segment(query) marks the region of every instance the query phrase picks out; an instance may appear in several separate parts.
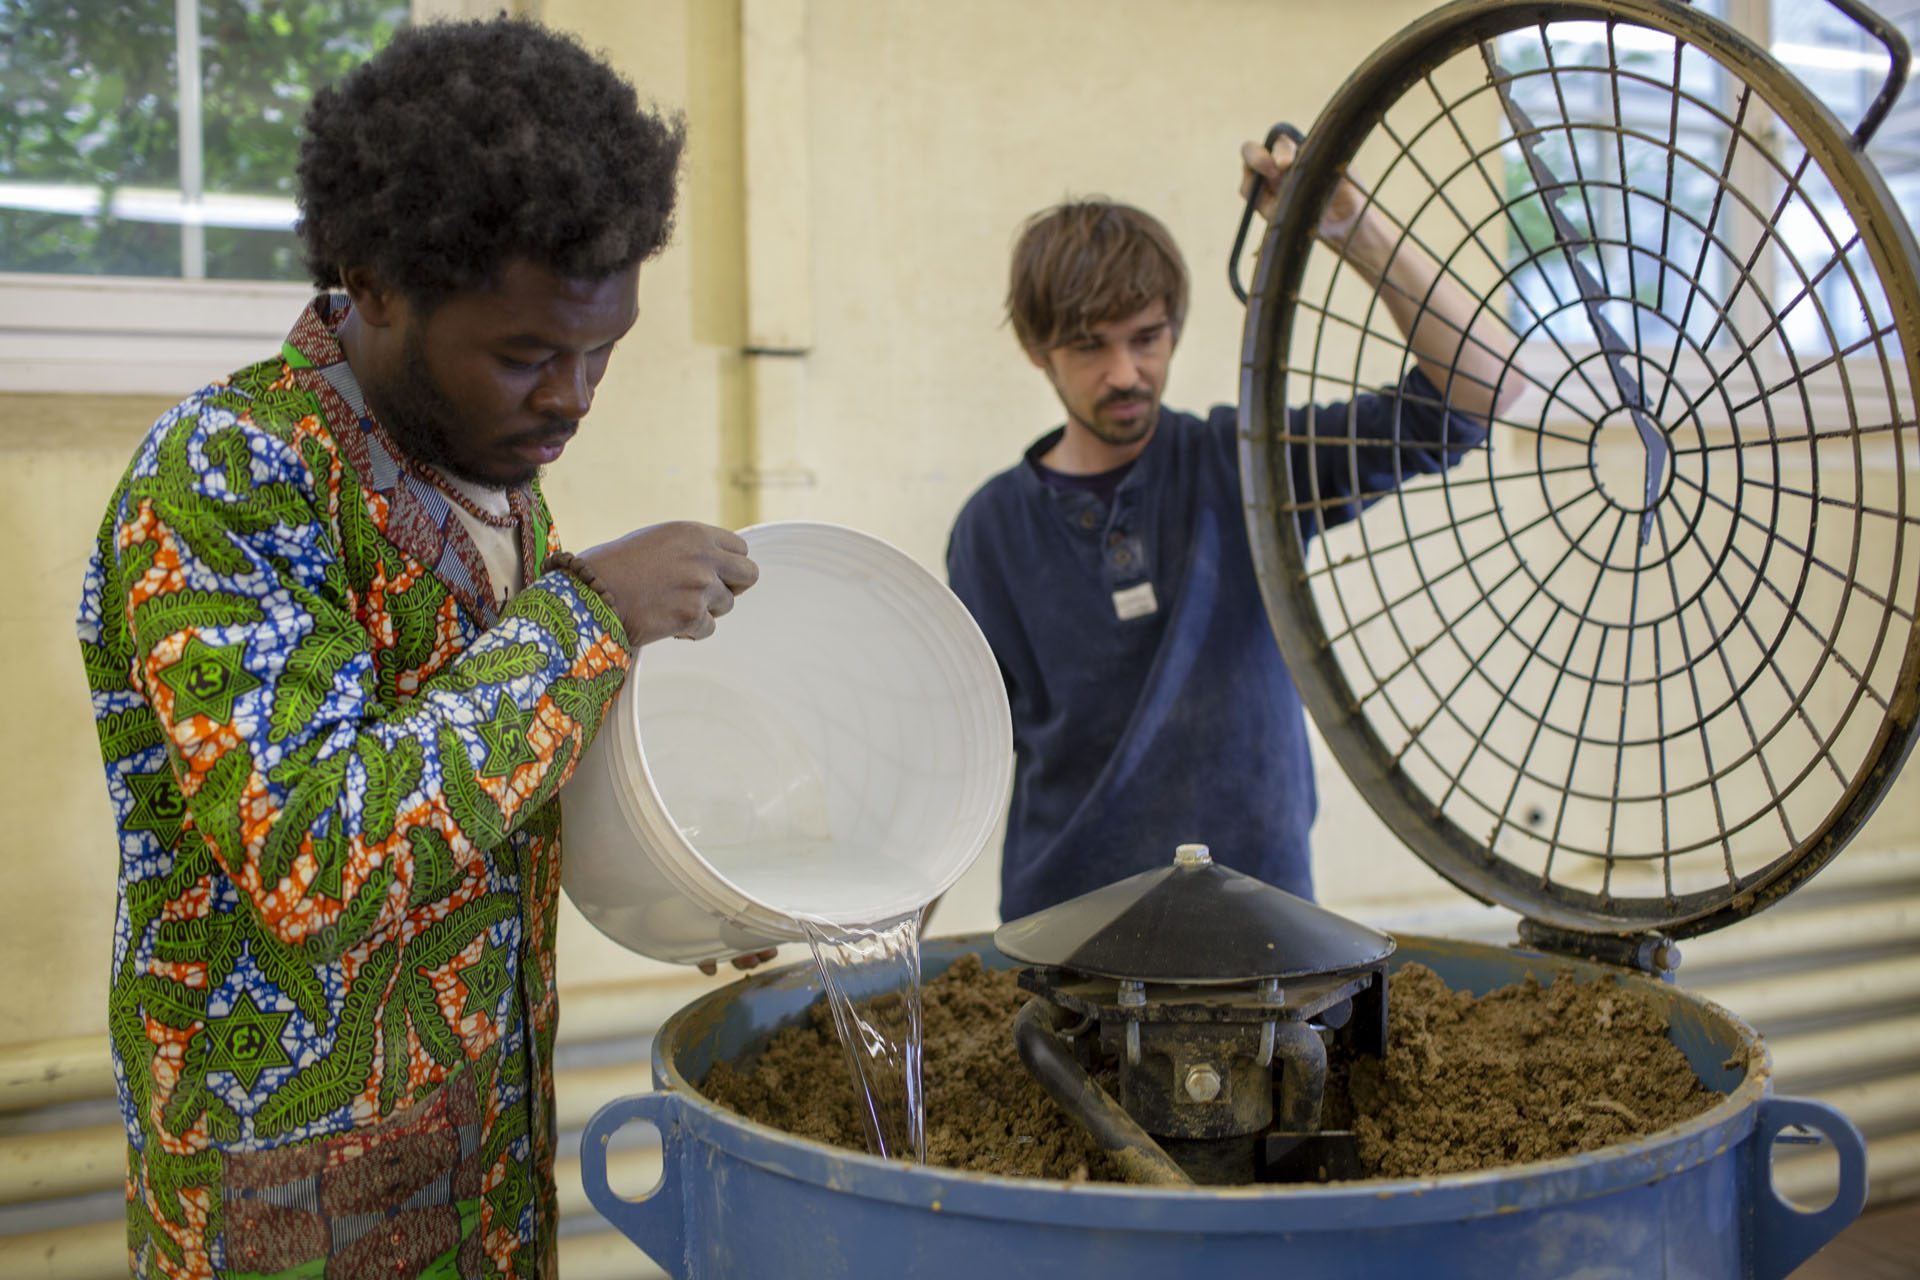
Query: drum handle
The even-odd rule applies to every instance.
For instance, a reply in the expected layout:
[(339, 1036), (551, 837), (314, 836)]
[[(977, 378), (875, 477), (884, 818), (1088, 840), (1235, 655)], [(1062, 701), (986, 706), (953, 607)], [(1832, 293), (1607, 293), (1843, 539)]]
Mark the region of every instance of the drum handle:
[[(590, 1203), (602, 1216), (671, 1275), (686, 1275), (688, 1264), (686, 1253), (687, 1230), (683, 1170), (685, 1147), (681, 1114), (686, 1104), (677, 1094), (655, 1092), (618, 1098), (598, 1110), (586, 1125), (581, 1146), (581, 1178)], [(660, 1133), (663, 1171), (660, 1183), (645, 1196), (630, 1199), (612, 1190), (607, 1177), (608, 1144), (616, 1132), (635, 1119), (653, 1124)]]
[[(1865, 1142), (1857, 1128), (1839, 1110), (1809, 1098), (1769, 1097), (1761, 1100), (1751, 1141), (1749, 1202), (1753, 1207), (1752, 1275), (1758, 1280), (1782, 1280), (1859, 1216), (1867, 1193)], [(1833, 1144), (1839, 1159), (1838, 1187), (1832, 1203), (1809, 1213), (1783, 1198), (1773, 1184), (1772, 1155), (1776, 1137), (1789, 1126), (1809, 1129)]]

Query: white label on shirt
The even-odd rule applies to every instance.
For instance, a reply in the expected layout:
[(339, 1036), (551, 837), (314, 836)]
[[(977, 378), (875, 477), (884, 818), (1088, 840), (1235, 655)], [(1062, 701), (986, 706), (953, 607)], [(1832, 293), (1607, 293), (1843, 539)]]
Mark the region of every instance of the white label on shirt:
[(1112, 593), (1112, 598), (1117, 617), (1121, 622), (1156, 613), (1158, 607), (1152, 583), (1148, 581)]

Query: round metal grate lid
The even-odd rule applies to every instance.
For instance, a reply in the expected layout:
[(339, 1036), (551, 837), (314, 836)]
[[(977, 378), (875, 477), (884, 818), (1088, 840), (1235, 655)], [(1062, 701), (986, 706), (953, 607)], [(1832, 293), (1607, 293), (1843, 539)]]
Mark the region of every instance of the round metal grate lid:
[[(1284, 657), (1333, 753), (1387, 823), (1418, 855), (1467, 892), (1565, 929), (1696, 934), (1746, 916), (1802, 884), (1852, 838), (1893, 784), (1914, 742), (1920, 697), (1920, 505), (1914, 498), (1920, 310), (1913, 232), (1863, 148), (1899, 85), (1855, 75), (1854, 134), (1786, 70), (1736, 31), (1695, 9), (1651, 0), (1457, 4), (1420, 19), (1357, 71), (1310, 130), (1265, 243), (1246, 317), (1241, 412), (1248, 522), (1263, 592)], [(1516, 351), (1500, 368), (1522, 388), (1483, 441), (1448, 410), (1473, 389), (1451, 378), (1426, 386), (1390, 312), (1437, 316), (1436, 294), (1373, 286), (1314, 234), (1342, 177), (1357, 182), (1408, 258), (1436, 262), (1440, 281), (1488, 299), (1480, 319)], [(1362, 440), (1345, 411), (1287, 412), (1398, 387), (1392, 434)], [(1460, 461), (1432, 475), (1411, 439), (1424, 420)], [(1903, 70), (1905, 46), (1877, 31)]]

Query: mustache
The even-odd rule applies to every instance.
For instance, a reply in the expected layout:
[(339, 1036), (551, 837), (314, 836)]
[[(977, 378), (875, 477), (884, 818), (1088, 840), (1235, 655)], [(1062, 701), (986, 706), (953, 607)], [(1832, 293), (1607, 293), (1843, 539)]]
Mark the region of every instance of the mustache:
[(1150, 399), (1145, 391), (1131, 390), (1112, 392), (1102, 398), (1097, 404), (1096, 408), (1103, 408), (1111, 406), (1137, 402), (1144, 403)]

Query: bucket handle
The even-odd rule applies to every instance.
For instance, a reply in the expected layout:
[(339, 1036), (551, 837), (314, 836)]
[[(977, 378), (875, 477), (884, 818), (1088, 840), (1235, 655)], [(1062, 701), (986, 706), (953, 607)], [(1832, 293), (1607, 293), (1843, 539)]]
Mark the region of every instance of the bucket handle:
[[(1751, 1174), (1754, 1189), (1748, 1201), (1754, 1206), (1752, 1275), (1763, 1280), (1784, 1278), (1847, 1227), (1860, 1214), (1866, 1199), (1866, 1149), (1860, 1131), (1839, 1110), (1809, 1098), (1767, 1097), (1760, 1102), (1753, 1139)], [(1839, 1160), (1838, 1188), (1832, 1203), (1811, 1213), (1796, 1207), (1783, 1198), (1772, 1183), (1772, 1150), (1776, 1136), (1786, 1127), (1797, 1125), (1812, 1129), (1833, 1144)]]
[[(656, 1092), (620, 1097), (600, 1108), (587, 1123), (581, 1143), (581, 1177), (590, 1203), (604, 1218), (671, 1274), (684, 1274), (687, 1266), (685, 1200), (682, 1170), (681, 1113), (685, 1104), (677, 1094)], [(659, 1129), (662, 1152), (662, 1181), (650, 1194), (630, 1199), (612, 1190), (607, 1177), (608, 1144), (614, 1134), (632, 1120), (645, 1120)]]

